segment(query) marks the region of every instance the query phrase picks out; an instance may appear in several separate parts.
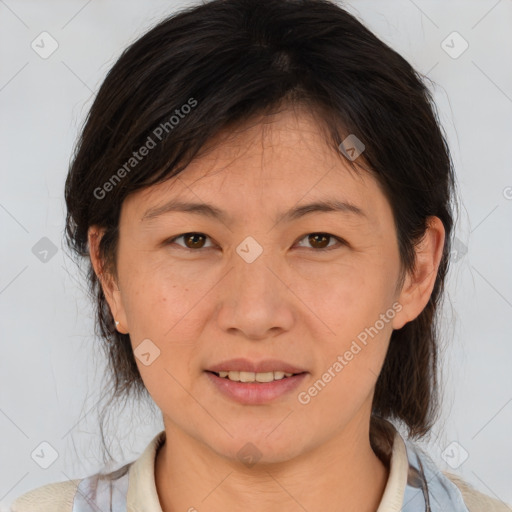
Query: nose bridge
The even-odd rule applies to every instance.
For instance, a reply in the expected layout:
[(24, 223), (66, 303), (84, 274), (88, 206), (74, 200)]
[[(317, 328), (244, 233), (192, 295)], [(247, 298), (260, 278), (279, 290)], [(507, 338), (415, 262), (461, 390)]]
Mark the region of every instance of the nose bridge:
[[(267, 243), (265, 246), (252, 236), (248, 236), (235, 248), (234, 263), (234, 285), (239, 295), (242, 292), (252, 296), (256, 300), (261, 300), (262, 297), (268, 300), (274, 296), (278, 291), (279, 286), (275, 282), (277, 279), (275, 275), (271, 270), (272, 266), (272, 250)], [(263, 241), (264, 236), (259, 236), (259, 240)], [(269, 237), (265, 237), (265, 241), (269, 241)], [(273, 265), (276, 266), (275, 260)]]
[(290, 328), (292, 317), (287, 298), (288, 291), (286, 286), (278, 276), (280, 266), (271, 249), (267, 249), (254, 237), (248, 236), (235, 248), (231, 270), (226, 277), (228, 280), (224, 287), (221, 300), (222, 305), (218, 320), (222, 329), (236, 329), (243, 332), (247, 337), (260, 338), (267, 336), (270, 329), (282, 328), (286, 330)]

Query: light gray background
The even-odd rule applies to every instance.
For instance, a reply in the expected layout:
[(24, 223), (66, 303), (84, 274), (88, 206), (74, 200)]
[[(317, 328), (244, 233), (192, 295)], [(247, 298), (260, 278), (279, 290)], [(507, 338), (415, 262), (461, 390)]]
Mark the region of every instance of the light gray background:
[[(65, 212), (63, 186), (75, 139), (97, 88), (123, 48), (159, 20), (187, 2), (118, 0), (61, 1), (0, 0), (0, 112), (1, 164), (0, 215), (2, 247), (0, 281), (1, 328), (0, 443), (0, 503), (4, 506), (23, 492), (46, 483), (87, 476), (101, 467), (95, 407), (102, 370), (101, 356), (95, 348), (91, 310), (76, 268), (63, 252), (62, 239)], [(463, 203), (457, 230), (457, 250), (448, 285), (449, 301), (444, 309), (445, 367), (445, 400), (443, 417), (427, 447), (441, 468), (457, 472), (482, 491), (512, 504), (511, 426), (512, 418), (511, 330), (512, 326), (512, 157), (512, 4), (509, 0), (453, 1), (399, 0), (353, 0), (347, 8), (416, 67), (436, 82), (434, 92), (453, 155)], [(144, 409), (128, 409), (118, 416), (121, 426), (114, 442), (115, 453), (129, 461), (136, 457), (163, 425)], [(31, 44), (45, 30), (58, 42), (58, 49), (45, 60), (31, 48)], [(45, 236), (56, 246), (58, 252), (43, 263), (31, 250)], [(31, 458), (31, 452), (51, 454), (51, 450), (39, 443), (47, 441), (59, 455), (49, 469), (43, 469)], [(456, 59), (445, 51), (458, 52), (463, 42), (451, 33), (457, 31), (470, 46)]]

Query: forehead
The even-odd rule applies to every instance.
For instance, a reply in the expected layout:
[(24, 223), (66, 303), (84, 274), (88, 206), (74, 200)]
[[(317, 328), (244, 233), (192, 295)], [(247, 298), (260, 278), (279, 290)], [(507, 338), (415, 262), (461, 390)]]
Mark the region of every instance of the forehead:
[(274, 218), (281, 212), (294, 206), (324, 199), (334, 199), (355, 205), (366, 214), (366, 221), (376, 222), (390, 213), (390, 208), (375, 178), (362, 169), (358, 174), (346, 163), (345, 158), (330, 145), (322, 128), (315, 117), (306, 112), (287, 110), (230, 131), (226, 130), (210, 141), (201, 153), (177, 176), (169, 180), (133, 194), (124, 201), (123, 209), (133, 219), (142, 220), (150, 210), (158, 209), (171, 199), (216, 204), (221, 210), (227, 210), (236, 218), (242, 219), (246, 214), (252, 217), (270, 215)]

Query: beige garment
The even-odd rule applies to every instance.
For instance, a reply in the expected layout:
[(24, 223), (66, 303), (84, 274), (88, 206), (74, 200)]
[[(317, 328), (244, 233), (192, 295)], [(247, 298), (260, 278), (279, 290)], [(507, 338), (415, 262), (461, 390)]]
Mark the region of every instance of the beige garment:
[[(162, 512), (155, 484), (154, 472), (156, 452), (165, 439), (165, 430), (156, 435), (138, 459), (131, 464), (129, 471), (129, 483), (127, 497), (127, 512)], [(17, 499), (11, 506), (13, 512), (72, 512), (74, 496), (80, 479), (48, 484), (28, 492)], [(390, 462), (390, 475), (380, 505), (376, 512), (400, 512), (407, 481), (408, 464), (406, 448), (403, 440), (397, 432), (394, 439)], [(457, 485), (470, 512), (512, 512), (512, 508), (492, 498), (477, 491), (459, 477), (453, 474), (445, 473), (448, 478)]]

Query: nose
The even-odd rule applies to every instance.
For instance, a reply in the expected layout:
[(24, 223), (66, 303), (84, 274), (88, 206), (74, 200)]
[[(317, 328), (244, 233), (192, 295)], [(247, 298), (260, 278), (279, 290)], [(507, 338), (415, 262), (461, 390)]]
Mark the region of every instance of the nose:
[(262, 340), (291, 329), (295, 318), (294, 309), (297, 300), (288, 285), (287, 272), (284, 265), (280, 264), (277, 255), (263, 250), (254, 260), (252, 257), (246, 258), (244, 252), (239, 249), (245, 248), (243, 243), (233, 257), (233, 265), (223, 281), (219, 298), (219, 307), (217, 319), (219, 327), (228, 333), (235, 334), (254, 340)]

